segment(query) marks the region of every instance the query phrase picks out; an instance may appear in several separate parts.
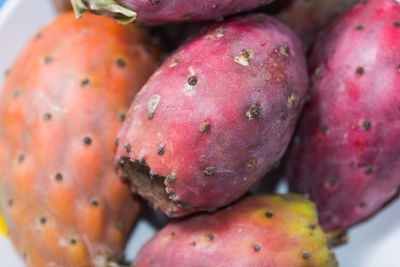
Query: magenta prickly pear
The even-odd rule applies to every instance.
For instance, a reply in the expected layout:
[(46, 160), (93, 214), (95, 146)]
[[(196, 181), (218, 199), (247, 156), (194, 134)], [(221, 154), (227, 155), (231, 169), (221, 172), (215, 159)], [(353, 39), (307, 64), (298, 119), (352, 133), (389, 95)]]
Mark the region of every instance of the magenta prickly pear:
[(184, 0), (117, 0), (71, 0), (78, 18), (83, 12), (88, 11), (111, 16), (117, 19), (121, 22), (130, 22), (135, 20), (144, 24), (153, 25), (171, 22), (188, 21), (196, 21), (216, 19), (228, 15), (250, 10), (273, 2), (274, 0)]
[(323, 227), (330, 230), (347, 228), (373, 215), (398, 193), (400, 164), (400, 107), (398, 97), (400, 93), (400, 3), (392, 0), (370, 0), (357, 4), (328, 31), (326, 36), (316, 44), (311, 60), (311, 66), (314, 74), (312, 84), (311, 101), (306, 109), (300, 125), (299, 135), (295, 140), (290, 171), (291, 190), (308, 194), (316, 203)]
[(285, 26), (267, 15), (256, 14), (237, 18), (209, 27), (200, 35), (189, 42), (164, 63), (142, 89), (132, 104), (126, 120), (119, 134), (116, 162), (119, 167), (120, 176), (130, 180), (135, 191), (171, 217), (176, 217), (202, 210), (212, 211), (237, 199), (250, 189), (253, 184), (264, 176), (284, 153), (291, 138), (303, 105), (308, 83), (305, 60), (299, 39)]

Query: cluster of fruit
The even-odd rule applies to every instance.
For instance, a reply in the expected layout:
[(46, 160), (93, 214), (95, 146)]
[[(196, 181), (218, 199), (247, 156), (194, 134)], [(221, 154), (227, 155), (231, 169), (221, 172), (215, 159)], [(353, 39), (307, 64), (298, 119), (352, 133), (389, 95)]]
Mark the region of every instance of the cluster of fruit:
[[(70, 2), (57, 0), (58, 7), (65, 12), (34, 36), (7, 74), (0, 98), (0, 205), (8, 235), (28, 266), (114, 267), (123, 265), (125, 244), (140, 210), (139, 196), (163, 213), (174, 219), (142, 247), (131, 266), (238, 266), (321, 267), (338, 266), (330, 247), (337, 241), (336, 235), (373, 215), (398, 194), (400, 179), (396, 176), (400, 134), (400, 106), (395, 78), (400, 79), (400, 0), (201, 0), (74, 0)], [(288, 156), (282, 164), (290, 185), (291, 194), (245, 195), (251, 188), (277, 165), (286, 152)], [(0, 230), (5, 227), (0, 219)]]

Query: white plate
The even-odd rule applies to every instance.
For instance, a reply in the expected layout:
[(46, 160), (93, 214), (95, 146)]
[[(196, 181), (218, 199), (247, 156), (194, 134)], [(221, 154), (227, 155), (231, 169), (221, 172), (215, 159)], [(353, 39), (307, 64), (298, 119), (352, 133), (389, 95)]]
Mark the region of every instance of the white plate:
[[(350, 242), (335, 249), (335, 252), (341, 267), (400, 267), (400, 201), (396, 201), (377, 216), (365, 223), (353, 228), (349, 233)], [(50, 0), (8, 0), (0, 11), (0, 86), (3, 82), (5, 70), (11, 66), (13, 61), (25, 44), (38, 30), (49, 22), (55, 15), (55, 11), (52, 7)], [(127, 248), (127, 257), (132, 260), (142, 244), (154, 234), (155, 230), (154, 223), (149, 223), (149, 221), (141, 217), (137, 225)], [(15, 252), (7, 239), (0, 237), (0, 266), (9, 267), (24, 267), (23, 263)], [(279, 187), (280, 192), (286, 192), (286, 186), (283, 182)]]

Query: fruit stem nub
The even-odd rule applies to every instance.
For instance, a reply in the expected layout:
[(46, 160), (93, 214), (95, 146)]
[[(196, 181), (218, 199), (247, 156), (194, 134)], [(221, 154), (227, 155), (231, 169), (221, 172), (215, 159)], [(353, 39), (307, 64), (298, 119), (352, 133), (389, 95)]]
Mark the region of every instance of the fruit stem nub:
[(137, 15), (137, 13), (124, 7), (119, 4), (114, 0), (71, 0), (74, 11), (77, 18), (81, 18), (82, 14), (87, 11), (90, 11), (97, 14), (104, 14), (110, 16), (114, 18), (119, 22), (125, 24), (129, 23), (135, 20)]

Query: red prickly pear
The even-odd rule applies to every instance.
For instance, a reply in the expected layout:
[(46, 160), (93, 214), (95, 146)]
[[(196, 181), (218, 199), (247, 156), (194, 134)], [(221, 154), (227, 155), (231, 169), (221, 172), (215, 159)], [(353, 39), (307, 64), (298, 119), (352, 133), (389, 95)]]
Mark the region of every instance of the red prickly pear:
[(254, 9), (261, 6), (268, 4), (275, 0), (189, 0), (108, 0), (71, 0), (78, 18), (85, 11), (112, 16), (123, 23), (135, 21), (149, 25), (157, 25), (170, 22), (189, 21), (198, 21), (216, 19), (221, 17)]
[(311, 66), (313, 73), (311, 100), (300, 123), (299, 136), (295, 139), (290, 170), (291, 189), (297, 192), (306, 193), (316, 202), (322, 225), (325, 229), (332, 230), (347, 228), (373, 215), (398, 193), (400, 164), (400, 146), (397, 142), (400, 138), (400, 103), (397, 97), (400, 93), (400, 59), (400, 4), (392, 0), (370, 0), (363, 3), (358, 3), (328, 31), (326, 36), (316, 44), (311, 60)]
[(337, 266), (334, 255), (330, 252), (323, 232), (319, 226), (313, 203), (301, 196), (293, 194), (286, 195), (258, 195), (247, 197), (233, 206), (219, 211), (214, 214), (202, 214), (168, 224), (141, 248), (135, 261), (135, 267), (188, 266), (204, 267), (209, 266), (253, 266), (308, 267), (333, 267)]
[(122, 183), (115, 171), (113, 163), (114, 141), (130, 102), (136, 93), (155, 69), (157, 53), (154, 48), (135, 26), (129, 25), (123, 26), (108, 18), (87, 14), (80, 20), (76, 20), (73, 13), (66, 13), (42, 30), (26, 47), (7, 76), (1, 95), (0, 108), (0, 204), (7, 225), (10, 238), (29, 266), (35, 267), (52, 266), (101, 266), (100, 262), (108, 259), (121, 260), (124, 250), (124, 244), (130, 232), (139, 209), (139, 204), (132, 196), (128, 185)]
[(308, 83), (305, 60), (299, 39), (285, 26), (267, 15), (255, 14), (233, 19), (207, 28), (179, 50), (161, 66), (138, 94), (128, 113), (128, 118), (120, 131), (116, 162), (121, 176), (130, 180), (134, 189), (141, 195), (169, 216), (177, 217), (203, 210), (212, 211), (237, 199), (250, 189), (253, 184), (264, 176), (284, 153), (291, 138), (303, 105)]

